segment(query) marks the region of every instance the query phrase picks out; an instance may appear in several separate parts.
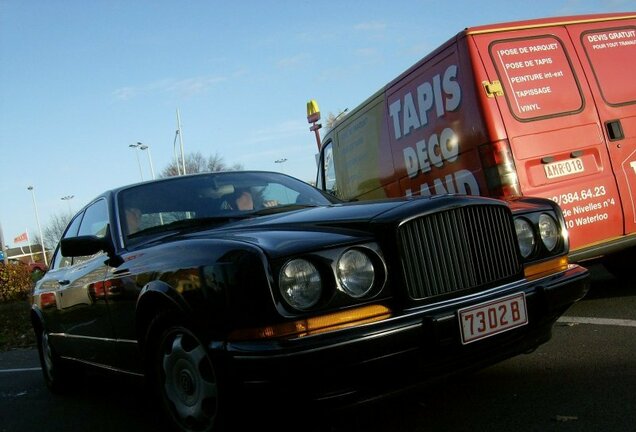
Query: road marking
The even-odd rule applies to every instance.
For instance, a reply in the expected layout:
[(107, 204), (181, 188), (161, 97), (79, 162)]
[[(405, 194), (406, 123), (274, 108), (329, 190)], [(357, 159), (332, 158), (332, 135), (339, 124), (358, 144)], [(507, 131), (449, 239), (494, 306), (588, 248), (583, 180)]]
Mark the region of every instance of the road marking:
[(37, 371), (41, 371), (41, 368), (39, 367), (35, 368), (29, 368), (9, 369), (0, 369), (0, 373), (11, 373), (20, 372)]
[(598, 325), (605, 325), (625, 327), (636, 327), (636, 320), (620, 319), (597, 318), (591, 317), (579, 317), (563, 316), (557, 320), (562, 323), (589, 324)]

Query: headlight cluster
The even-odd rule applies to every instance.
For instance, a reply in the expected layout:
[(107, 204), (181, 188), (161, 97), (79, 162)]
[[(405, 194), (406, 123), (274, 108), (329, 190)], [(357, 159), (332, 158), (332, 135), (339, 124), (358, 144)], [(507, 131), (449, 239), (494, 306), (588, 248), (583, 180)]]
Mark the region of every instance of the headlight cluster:
[(320, 274), (314, 265), (309, 261), (302, 259), (294, 259), (285, 264), (281, 270), (279, 280), (279, 285), (280, 291), (285, 301), (290, 305), (296, 309), (303, 310), (310, 308), (318, 303), (322, 294), (322, 282)]
[(279, 278), (279, 290), (284, 301), (293, 308), (300, 311), (304, 311), (313, 308), (327, 295), (325, 286), (332, 286), (324, 280), (332, 281), (335, 276), (336, 286), (340, 292), (347, 294), (349, 298), (356, 299), (368, 298), (377, 292), (374, 288), (378, 287), (379, 274), (383, 274), (374, 263), (382, 263), (373, 252), (363, 248), (349, 248), (333, 258), (332, 265), (325, 265), (319, 266), (325, 272), (329, 270), (335, 275), (326, 274), (322, 275), (315, 264), (309, 260), (300, 258), (293, 259), (284, 264), (280, 271)]
[(346, 293), (355, 298), (361, 298), (368, 294), (372, 287), (375, 279), (375, 270), (371, 259), (364, 253), (358, 250), (351, 249), (343, 253), (337, 263), (337, 276), (340, 284)]
[(540, 240), (542, 247), (550, 253), (554, 252), (558, 245), (561, 235), (558, 224), (553, 217), (546, 213), (542, 213), (536, 218), (531, 218), (524, 216), (517, 217), (514, 221), (517, 238), (521, 254), (523, 258), (528, 258), (536, 252), (539, 247)]

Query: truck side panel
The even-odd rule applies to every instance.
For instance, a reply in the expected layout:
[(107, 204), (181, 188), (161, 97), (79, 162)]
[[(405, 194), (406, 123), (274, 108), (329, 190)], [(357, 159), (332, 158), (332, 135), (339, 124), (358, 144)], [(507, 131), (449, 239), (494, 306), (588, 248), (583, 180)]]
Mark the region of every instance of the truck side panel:
[(334, 137), (332, 145), (333, 157), (340, 162), (335, 167), (337, 183), (336, 187), (338, 196), (343, 197), (357, 197), (361, 199), (373, 199), (386, 198), (387, 196), (383, 188), (384, 179), (383, 172), (392, 167), (392, 161), (383, 154), (382, 141), (382, 135), (385, 129), (381, 126), (385, 123), (384, 102), (384, 92), (378, 92), (375, 96), (367, 100), (360, 109), (345, 118), (332, 134)]
[(386, 104), (388, 135), (391, 154), (394, 164), (394, 176), (399, 182), (402, 195), (431, 195), (453, 193), (479, 195), (485, 193), (485, 184), (478, 153), (478, 146), (488, 140), (475, 94), (476, 90), (472, 78), (471, 67), (464, 40), (460, 38), (432, 57), (428, 57), (412, 68), (409, 74), (396, 81), (387, 89)]

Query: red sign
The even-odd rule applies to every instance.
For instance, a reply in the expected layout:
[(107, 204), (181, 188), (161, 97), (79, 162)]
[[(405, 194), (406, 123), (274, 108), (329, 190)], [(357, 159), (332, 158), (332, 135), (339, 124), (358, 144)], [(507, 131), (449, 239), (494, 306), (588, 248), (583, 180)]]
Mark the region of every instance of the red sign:
[(25, 232), (14, 238), (14, 243), (18, 243), (27, 242), (28, 240), (28, 234), (29, 233)]

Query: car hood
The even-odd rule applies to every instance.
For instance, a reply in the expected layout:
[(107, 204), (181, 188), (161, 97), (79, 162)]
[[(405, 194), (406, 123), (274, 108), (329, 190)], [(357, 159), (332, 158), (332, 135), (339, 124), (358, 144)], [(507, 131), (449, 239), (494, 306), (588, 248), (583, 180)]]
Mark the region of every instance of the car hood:
[(242, 220), (211, 229), (206, 229), (178, 235), (179, 238), (202, 239), (223, 239), (250, 243), (263, 249), (271, 256), (287, 255), (305, 250), (314, 250), (357, 242), (374, 240), (378, 232), (388, 233), (403, 221), (430, 213), (469, 204), (485, 204), (502, 205), (501, 201), (480, 197), (465, 197), (437, 196), (387, 200), (374, 202), (359, 202), (309, 208), (257, 217)]

